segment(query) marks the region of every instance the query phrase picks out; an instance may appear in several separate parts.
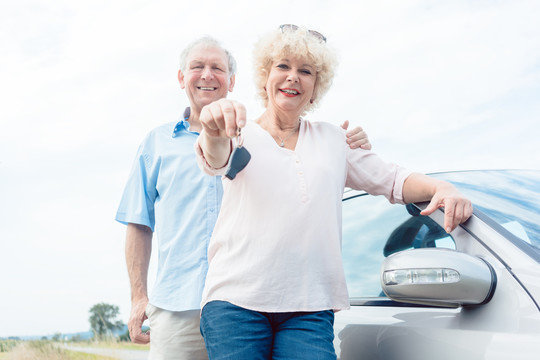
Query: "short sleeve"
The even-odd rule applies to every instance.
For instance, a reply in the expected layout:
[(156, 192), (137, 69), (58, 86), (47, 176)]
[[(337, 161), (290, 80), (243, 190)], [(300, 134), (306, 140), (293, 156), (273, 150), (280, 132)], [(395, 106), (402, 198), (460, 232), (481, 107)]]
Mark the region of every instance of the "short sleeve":
[(151, 156), (145, 153), (143, 144), (139, 149), (130, 174), (121, 199), (115, 219), (122, 224), (134, 223), (147, 226), (154, 232), (155, 220), (154, 204), (157, 196), (156, 183), (156, 178), (152, 174), (152, 164), (153, 160)]

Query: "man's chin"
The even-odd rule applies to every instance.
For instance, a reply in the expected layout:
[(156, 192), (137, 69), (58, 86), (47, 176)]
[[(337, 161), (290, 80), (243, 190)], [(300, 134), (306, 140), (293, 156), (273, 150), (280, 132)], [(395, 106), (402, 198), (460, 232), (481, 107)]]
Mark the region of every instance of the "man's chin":
[(216, 94), (201, 94), (203, 95), (199, 96), (199, 101), (200, 103), (204, 103), (204, 105), (207, 105), (222, 98), (224, 98), (227, 96), (219, 96)]

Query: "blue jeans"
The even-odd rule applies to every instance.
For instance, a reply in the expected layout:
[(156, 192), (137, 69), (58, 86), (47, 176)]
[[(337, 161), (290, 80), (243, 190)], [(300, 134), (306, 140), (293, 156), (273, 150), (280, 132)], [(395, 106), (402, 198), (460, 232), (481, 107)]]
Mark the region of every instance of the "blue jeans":
[(335, 360), (336, 356), (333, 344), (334, 335), (333, 330), (334, 314), (331, 310), (316, 312), (267, 313), (254, 311), (242, 308), (223, 301), (212, 301), (205, 305), (201, 314), (201, 332), (204, 338), (210, 360), (253, 360), (284, 359)]

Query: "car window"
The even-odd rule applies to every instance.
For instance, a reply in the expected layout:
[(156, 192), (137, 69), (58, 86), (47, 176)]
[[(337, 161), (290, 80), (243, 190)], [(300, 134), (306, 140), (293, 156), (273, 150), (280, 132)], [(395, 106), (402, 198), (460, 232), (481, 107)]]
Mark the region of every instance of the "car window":
[(380, 285), (380, 269), (384, 258), (398, 251), (414, 248), (434, 247), (455, 249), (455, 242), (442, 228), (429, 217), (419, 215), (418, 210), (411, 205), (403, 205), (391, 204), (382, 196), (361, 195), (343, 200), (343, 229), (342, 252), (343, 263), (350, 297), (374, 297), (385, 296)]
[(540, 172), (536, 171), (514, 170), (516, 171), (474, 171), (433, 174), (432, 176), (443, 179), (452, 183), (467, 197), (472, 200), (475, 208), (480, 210), (512, 234), (532, 248), (537, 249), (535, 259), (540, 259), (540, 219)]

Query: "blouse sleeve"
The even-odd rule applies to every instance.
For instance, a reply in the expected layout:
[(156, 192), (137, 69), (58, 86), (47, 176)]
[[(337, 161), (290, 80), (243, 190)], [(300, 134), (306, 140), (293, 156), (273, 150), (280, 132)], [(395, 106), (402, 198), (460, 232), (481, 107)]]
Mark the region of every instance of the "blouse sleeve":
[(346, 186), (358, 190), (363, 190), (372, 195), (383, 195), (392, 203), (404, 203), (403, 196), (403, 185), (406, 179), (411, 173), (411, 171), (395, 164), (385, 162), (376, 154), (370, 151), (361, 149), (347, 149), (347, 163)]

